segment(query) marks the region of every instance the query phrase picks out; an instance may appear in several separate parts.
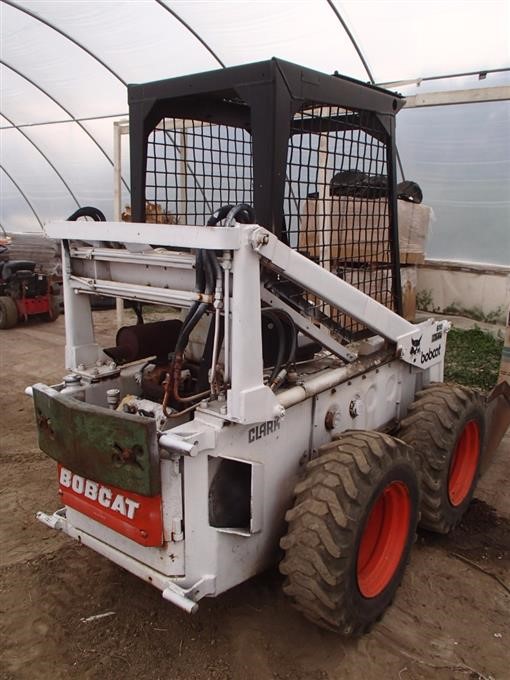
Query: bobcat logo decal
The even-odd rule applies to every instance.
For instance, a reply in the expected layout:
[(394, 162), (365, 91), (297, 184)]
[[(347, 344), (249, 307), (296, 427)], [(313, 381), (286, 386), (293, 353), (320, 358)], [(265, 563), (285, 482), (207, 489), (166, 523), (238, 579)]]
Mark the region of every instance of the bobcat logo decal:
[(412, 339), (411, 342), (412, 346), (410, 350), (410, 355), (413, 356), (419, 354), (421, 351), (421, 341), (423, 336), (420, 336), (420, 337), (416, 339)]

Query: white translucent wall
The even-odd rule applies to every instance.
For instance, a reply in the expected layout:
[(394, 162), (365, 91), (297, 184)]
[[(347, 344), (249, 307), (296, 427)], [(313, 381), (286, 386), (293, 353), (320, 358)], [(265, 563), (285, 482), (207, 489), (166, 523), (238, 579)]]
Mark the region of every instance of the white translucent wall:
[[(495, 102), (403, 109), (397, 116), (397, 142), (406, 178), (417, 181), (422, 188), (425, 203), (433, 207), (436, 219), (432, 227), (427, 249), (427, 256), (435, 259), (472, 261), (510, 266), (510, 101)], [(492, 74), (482, 81), (472, 78), (425, 82), (418, 88), (405, 88), (406, 93), (417, 94), (454, 88), (464, 90), (476, 87), (491, 87), (510, 82), (507, 74)]]

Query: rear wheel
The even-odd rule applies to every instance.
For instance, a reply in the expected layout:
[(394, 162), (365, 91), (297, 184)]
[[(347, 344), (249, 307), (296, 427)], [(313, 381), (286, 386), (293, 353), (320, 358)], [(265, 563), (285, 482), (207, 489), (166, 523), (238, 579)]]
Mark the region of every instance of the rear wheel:
[(422, 459), (422, 501), (420, 526), (439, 533), (448, 533), (461, 519), (470, 503), (478, 479), (485, 431), (485, 411), (482, 397), (477, 391), (461, 386), (445, 384), (435, 384), (419, 392), (415, 401), (409, 408), (408, 416), (402, 420), (398, 436), (411, 446)]
[(321, 626), (346, 635), (361, 635), (381, 616), (391, 602), (400, 583), (414, 538), (418, 518), (419, 496), (419, 482), (410, 449), (402, 442), (380, 432), (353, 431), (342, 434), (338, 440), (322, 448), (318, 458), (307, 464), (305, 479), (296, 486), (296, 497), (293, 509), (287, 513), (288, 533), (280, 542), (286, 554), (279, 568), (287, 577), (283, 589), (293, 600), (296, 607), (309, 619)]
[(50, 321), (55, 321), (59, 317), (60, 313), (60, 297), (55, 295), (50, 295), (49, 306), (48, 317)]
[(0, 296), (0, 329), (8, 329), (16, 325), (18, 318), (18, 314), (15, 301), (11, 297), (5, 296)]

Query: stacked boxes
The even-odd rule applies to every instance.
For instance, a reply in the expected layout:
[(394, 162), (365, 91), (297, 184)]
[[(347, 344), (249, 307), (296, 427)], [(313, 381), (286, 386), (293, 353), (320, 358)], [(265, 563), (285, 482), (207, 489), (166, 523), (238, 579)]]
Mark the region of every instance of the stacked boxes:
[[(390, 222), (387, 199), (366, 199), (344, 196), (333, 196), (321, 198), (307, 198), (302, 206), (298, 249), (338, 274), (347, 281), (383, 304), (391, 299), (391, 291), (386, 290), (390, 282), (386, 271), (391, 262), (388, 231)], [(398, 200), (399, 242), (403, 307), (403, 315), (410, 320), (414, 320), (416, 308), (416, 292), (417, 272), (416, 265), (424, 262), (426, 242), (433, 213), (429, 206)]]
[[(386, 263), (391, 261), (391, 254), (388, 249), (374, 242), (374, 236), (381, 235), (381, 243), (388, 243), (389, 213), (387, 199), (361, 199), (344, 196), (334, 196), (321, 199), (309, 198), (304, 203), (301, 218), (299, 244), (300, 250), (307, 251), (313, 257), (319, 257), (324, 250), (328, 250), (330, 256), (321, 259), (363, 262), (361, 261)], [(432, 216), (432, 209), (428, 206), (398, 200), (398, 214), (400, 253), (400, 264), (423, 264), (426, 241)]]

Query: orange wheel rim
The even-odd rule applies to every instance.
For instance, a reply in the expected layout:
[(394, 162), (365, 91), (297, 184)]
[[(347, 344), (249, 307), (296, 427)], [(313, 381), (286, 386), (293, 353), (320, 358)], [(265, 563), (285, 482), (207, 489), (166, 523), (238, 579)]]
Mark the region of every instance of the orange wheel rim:
[(476, 474), (480, 452), (480, 429), (479, 425), (474, 419), (467, 422), (457, 442), (450, 466), (448, 482), (448, 494), (449, 500), (452, 506), (459, 506), (467, 497), (471, 488)]
[(357, 561), (357, 575), (358, 587), (362, 595), (366, 598), (373, 598), (380, 594), (389, 584), (400, 564), (409, 533), (411, 506), (408, 488), (402, 481), (394, 481), (387, 485), (379, 495), (372, 506), (361, 537)]

